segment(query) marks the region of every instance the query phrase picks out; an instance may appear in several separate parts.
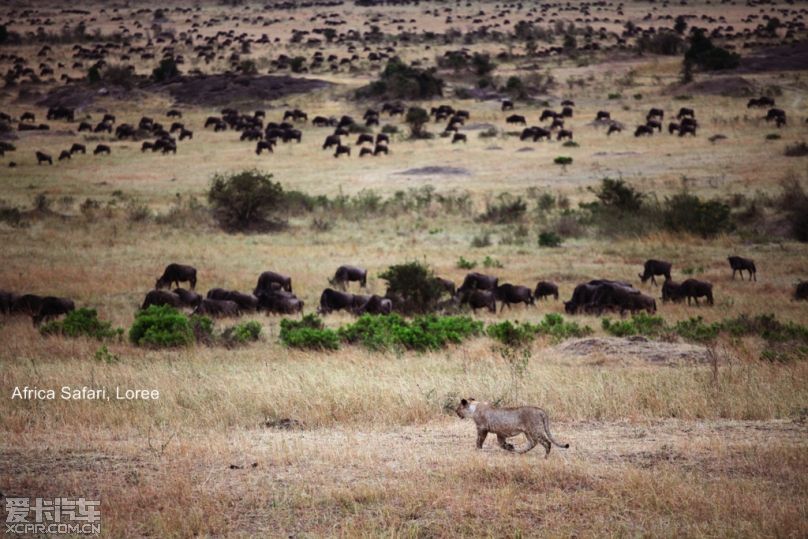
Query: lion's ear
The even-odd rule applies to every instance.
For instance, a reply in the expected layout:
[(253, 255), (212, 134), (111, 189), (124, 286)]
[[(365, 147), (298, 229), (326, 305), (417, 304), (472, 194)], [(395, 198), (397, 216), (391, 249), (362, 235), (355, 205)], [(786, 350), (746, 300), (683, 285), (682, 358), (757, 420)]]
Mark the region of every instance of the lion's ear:
[(468, 405), (468, 401), (466, 399), (462, 399), (461, 401), (461, 405), (463, 406), (467, 406)]

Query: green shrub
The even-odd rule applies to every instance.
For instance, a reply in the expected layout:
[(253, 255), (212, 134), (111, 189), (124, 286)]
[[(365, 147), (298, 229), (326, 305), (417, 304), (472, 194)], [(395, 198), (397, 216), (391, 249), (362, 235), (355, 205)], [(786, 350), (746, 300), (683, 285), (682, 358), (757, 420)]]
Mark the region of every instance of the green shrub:
[(668, 332), (665, 322), (661, 316), (650, 315), (646, 313), (641, 313), (632, 316), (629, 320), (612, 321), (606, 317), (602, 321), (602, 327), (605, 332), (615, 336), (622, 337), (636, 335), (642, 335), (652, 337), (658, 337)]
[(664, 224), (669, 230), (689, 232), (706, 238), (732, 229), (731, 212), (728, 205), (716, 199), (703, 201), (698, 196), (683, 192), (666, 199), (663, 214)]
[(466, 259), (462, 256), (460, 256), (456, 264), (457, 268), (461, 269), (465, 269), (469, 270), (474, 268), (478, 265), (476, 261), (470, 261)]
[(637, 39), (637, 49), (641, 52), (648, 52), (653, 54), (673, 56), (681, 53), (684, 47), (684, 42), (680, 36), (675, 33), (667, 31), (662, 31), (653, 35), (643, 35)]
[(478, 217), (478, 221), (485, 222), (491, 222), (499, 224), (504, 224), (513, 222), (522, 218), (527, 209), (527, 202), (523, 200), (521, 196), (515, 197), (509, 193), (502, 193), (497, 196), (496, 201), (487, 201), (486, 206), (486, 211)]
[(402, 299), (396, 303), (396, 309), (406, 314), (417, 313), (424, 313), (433, 310), (443, 293), (444, 289), (436, 279), (434, 273), (430, 267), (417, 261), (391, 266), (378, 276), (387, 282), (387, 290)]
[(94, 354), (94, 359), (100, 363), (113, 364), (120, 362), (120, 357), (109, 351), (106, 345), (102, 345)]
[(721, 327), (720, 323), (706, 324), (700, 315), (699, 317), (691, 317), (690, 319), (677, 322), (674, 327), (674, 332), (683, 338), (689, 341), (700, 342), (709, 342), (715, 340), (719, 333)]
[(399, 132), (398, 126), (391, 124), (386, 124), (382, 127), (381, 132), (387, 134), (398, 134)]
[(600, 187), (596, 189), (589, 188), (595, 195), (600, 203), (603, 207), (623, 211), (635, 211), (640, 209), (643, 203), (644, 195), (621, 179), (616, 180), (607, 177), (602, 179)]
[(538, 245), (541, 247), (557, 247), (561, 246), (563, 240), (556, 232), (548, 230), (539, 233), (538, 240)]
[(558, 165), (565, 166), (569, 165), (573, 163), (573, 159), (572, 157), (564, 156), (558, 156), (554, 159), (554, 163)]
[(265, 229), (269, 226), (277, 226), (278, 222), (271, 220), (271, 214), (281, 206), (284, 200), (284, 193), (280, 184), (272, 181), (272, 175), (253, 169), (230, 175), (222, 175), (218, 174), (214, 176), (208, 194), (208, 198), (216, 218), (222, 227), (229, 230)]
[(424, 127), (429, 120), (429, 114), (425, 109), (418, 107), (410, 107), (407, 111), (405, 118), (405, 122), (410, 126), (412, 138), (422, 138), (425, 132)]
[(484, 232), (481, 234), (473, 237), (471, 242), (471, 246), (475, 248), (481, 248), (488, 247), (492, 245), (491, 236), (489, 232)]
[(705, 34), (703, 30), (700, 29), (692, 31), (689, 41), (689, 47), (684, 56), (685, 63), (691, 63), (707, 71), (733, 69), (739, 65), (740, 61), (740, 56), (720, 47), (715, 46), (712, 42)]
[(543, 335), (547, 335), (556, 341), (574, 337), (579, 338), (592, 334), (592, 329), (587, 326), (581, 326), (576, 322), (568, 322), (560, 315), (556, 313), (548, 313), (545, 317), (538, 325), (538, 332)]
[(483, 266), (486, 268), (502, 268), (503, 264), (499, 260), (487, 255), (483, 261)]
[(514, 347), (518, 347), (525, 346), (534, 339), (538, 332), (538, 326), (534, 324), (516, 322), (504, 321), (502, 322), (489, 324), (486, 330), (487, 335), (493, 339), (507, 346)]
[(260, 323), (256, 321), (250, 321), (237, 324), (224, 330), (222, 334), (222, 339), (225, 344), (230, 345), (239, 345), (258, 340), (262, 331), (262, 327)]
[(781, 135), (777, 133), (770, 133), (765, 136), (766, 141), (767, 140), (779, 140), (781, 139)]
[(409, 323), (397, 314), (378, 316), (364, 314), (354, 323), (343, 327), (338, 330), (339, 337), (347, 343), (358, 344), (373, 350), (405, 349), (418, 351), (437, 350), (444, 348), (450, 344), (457, 344), (470, 337), (482, 333), (483, 323), (469, 317), (461, 316), (444, 316), (428, 315), (416, 317)]
[(394, 57), (388, 62), (379, 79), (356, 91), (356, 97), (360, 99), (370, 97), (397, 99), (429, 99), (433, 97), (441, 97), (443, 93), (444, 81), (437, 76), (434, 68), (426, 70), (406, 65), (399, 57)]
[(307, 314), (299, 321), (288, 319), (282, 319), (280, 325), (280, 339), (282, 343), (288, 347), (293, 348), (324, 350), (337, 350), (339, 347), (339, 338), (336, 331), (325, 328), (321, 319), (313, 314)]
[(138, 312), (129, 333), (129, 339), (134, 345), (159, 348), (185, 346), (189, 345), (195, 341), (194, 327), (188, 317), (170, 306), (159, 306), (154, 305)]
[(40, 326), (40, 333), (44, 335), (60, 335), (73, 338), (80, 337), (90, 337), (100, 340), (118, 338), (123, 334), (123, 328), (113, 328), (111, 323), (99, 320), (95, 309), (87, 308), (80, 308), (67, 314), (64, 319), (49, 322)]
[(581, 326), (575, 322), (567, 322), (561, 315), (554, 313), (545, 314), (544, 319), (537, 324), (533, 324), (525, 322), (518, 322), (514, 324), (508, 321), (490, 324), (487, 329), (488, 336), (508, 346), (515, 347), (523, 346), (537, 335), (549, 336), (555, 343), (570, 338), (577, 338), (589, 335), (593, 332), (588, 326)]
[(579, 144), (576, 142), (571, 140), (567, 140), (561, 145), (564, 147), (571, 147), (569, 148), (579, 147)]
[(618, 93), (609, 93), (607, 97), (608, 97), (609, 100), (614, 100), (621, 99), (622, 97), (622, 95)]
[(174, 58), (164, 58), (160, 63), (158, 67), (153, 70), (152, 75), (153, 79), (158, 82), (164, 82), (178, 77), (180, 73)]

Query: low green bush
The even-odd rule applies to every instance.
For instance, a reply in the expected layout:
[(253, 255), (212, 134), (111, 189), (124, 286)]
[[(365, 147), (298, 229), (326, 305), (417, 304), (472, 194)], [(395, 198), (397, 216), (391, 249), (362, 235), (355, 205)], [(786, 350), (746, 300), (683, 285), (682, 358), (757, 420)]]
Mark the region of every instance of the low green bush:
[(575, 322), (566, 321), (562, 316), (556, 313), (550, 313), (545, 315), (544, 319), (537, 324), (522, 322), (512, 323), (508, 321), (490, 324), (486, 332), (488, 336), (510, 347), (521, 346), (537, 336), (542, 335), (550, 337), (553, 341), (558, 342), (570, 338), (578, 338), (592, 334), (592, 329), (587, 326), (582, 326)]
[(119, 338), (123, 335), (124, 331), (122, 328), (113, 328), (110, 322), (103, 321), (98, 319), (97, 310), (89, 308), (81, 308), (68, 313), (63, 320), (52, 321), (44, 324), (39, 328), (42, 335), (60, 335), (73, 338), (80, 337), (89, 337), (101, 340)]
[(438, 350), (444, 348), (450, 344), (457, 344), (470, 337), (480, 334), (483, 329), (483, 323), (466, 316), (441, 316), (431, 315), (419, 316), (408, 322), (398, 315), (378, 316), (365, 314), (355, 322), (339, 329), (338, 334), (343, 341), (353, 344), (360, 344), (372, 350), (404, 349), (417, 351)]
[(540, 232), (538, 238), (538, 243), (540, 247), (559, 247), (562, 243), (562, 239), (557, 233), (548, 230)]
[(282, 319), (280, 325), (280, 339), (283, 344), (291, 348), (311, 349), (320, 350), (335, 350), (339, 348), (339, 338), (336, 331), (325, 328), (321, 319), (312, 313), (304, 316), (301, 320)]
[(223, 331), (221, 338), (224, 343), (228, 345), (241, 345), (259, 340), (262, 330), (261, 324), (256, 321), (248, 321), (228, 328)]
[(456, 264), (457, 268), (461, 269), (465, 269), (469, 270), (474, 268), (477, 266), (477, 262), (472, 260), (472, 261), (466, 259), (462, 256), (460, 256)]
[(565, 166), (569, 165), (573, 163), (573, 159), (572, 157), (564, 156), (559, 156), (554, 159), (554, 163), (558, 165)]
[(134, 322), (129, 331), (129, 339), (134, 345), (158, 348), (187, 346), (197, 341), (197, 336), (209, 336), (212, 332), (213, 321), (206, 317), (195, 317), (194, 321), (177, 310), (169, 306), (159, 306), (154, 305), (138, 312)]
[(634, 314), (631, 319), (614, 321), (607, 318), (602, 319), (602, 328), (608, 334), (620, 337), (639, 335), (654, 337), (660, 336), (667, 332), (667, 327), (664, 319), (660, 316), (650, 315), (646, 313)]

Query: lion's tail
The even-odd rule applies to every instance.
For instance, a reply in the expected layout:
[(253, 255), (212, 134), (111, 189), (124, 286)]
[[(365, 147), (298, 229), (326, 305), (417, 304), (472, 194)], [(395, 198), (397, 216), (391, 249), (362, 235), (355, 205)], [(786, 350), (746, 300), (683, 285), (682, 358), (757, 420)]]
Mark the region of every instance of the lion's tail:
[(564, 448), (569, 448), (569, 444), (562, 444), (556, 441), (552, 436), (550, 432), (548, 415), (544, 412), (543, 419), (544, 429), (548, 439), (554, 444), (559, 447)]

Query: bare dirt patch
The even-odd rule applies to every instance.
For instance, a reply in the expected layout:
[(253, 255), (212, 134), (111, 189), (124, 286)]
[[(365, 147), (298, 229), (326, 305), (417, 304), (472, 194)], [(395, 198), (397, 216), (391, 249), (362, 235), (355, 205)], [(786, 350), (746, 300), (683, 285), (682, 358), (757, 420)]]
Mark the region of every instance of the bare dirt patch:
[(184, 77), (166, 84), (153, 86), (157, 89), (167, 91), (177, 103), (202, 106), (222, 106), (244, 102), (257, 103), (280, 99), (288, 95), (305, 93), (327, 87), (332, 84), (323, 80), (282, 76), (244, 76), (222, 74), (217, 75), (194, 77)]
[(588, 356), (595, 354), (624, 358), (628, 357), (640, 359), (653, 363), (668, 364), (686, 362), (704, 362), (708, 360), (706, 347), (683, 343), (671, 343), (655, 341), (639, 336), (626, 338), (604, 337), (576, 339), (567, 341), (557, 346), (556, 349), (567, 354), (578, 356)]
[(394, 173), (400, 175), (452, 175), (469, 176), (470, 173), (467, 169), (459, 167), (435, 166), (426, 166), (424, 167), (412, 168), (400, 172)]

